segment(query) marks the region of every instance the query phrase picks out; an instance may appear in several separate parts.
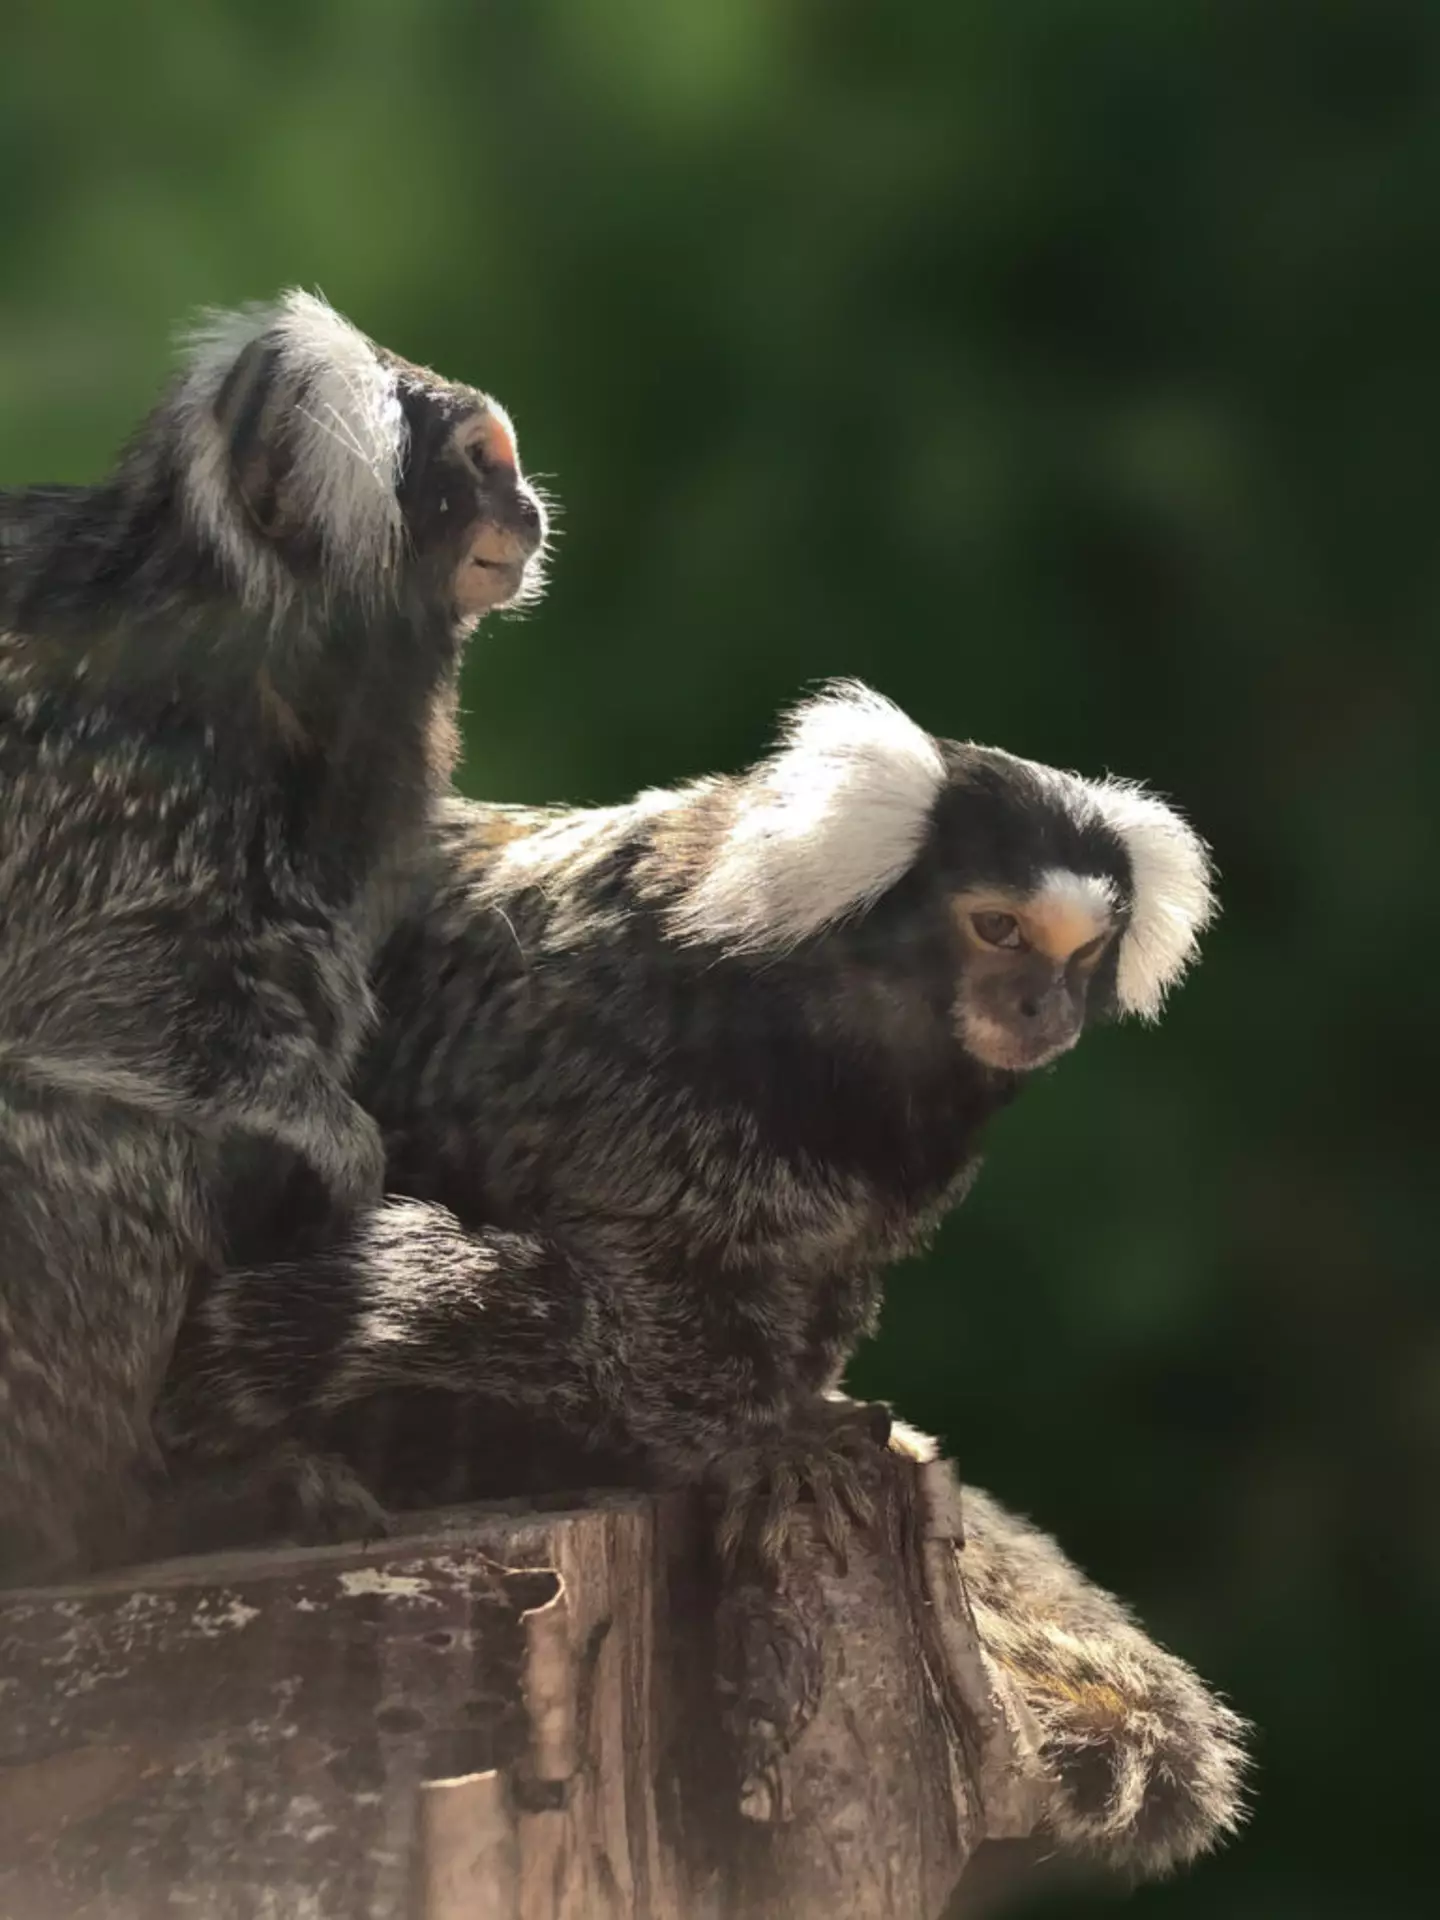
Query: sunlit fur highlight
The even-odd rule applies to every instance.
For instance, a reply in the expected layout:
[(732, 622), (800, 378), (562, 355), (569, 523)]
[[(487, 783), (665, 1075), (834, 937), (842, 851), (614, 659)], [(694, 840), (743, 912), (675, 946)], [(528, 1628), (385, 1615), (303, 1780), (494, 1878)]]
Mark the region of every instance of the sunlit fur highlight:
[(736, 953), (789, 948), (881, 896), (906, 871), (924, 839), (931, 807), (945, 780), (945, 765), (934, 740), (891, 703), (857, 682), (835, 684), (789, 715), (777, 751), (749, 777), (741, 806), (718, 855), (669, 916), (677, 937), (719, 944)]
[(245, 347), (268, 337), (278, 350), (280, 379), (302, 393), (295, 462), (286, 480), (292, 512), (319, 536), (327, 582), (372, 596), (384, 592), (401, 551), (404, 530), (396, 490), (406, 451), (406, 434), (394, 370), (381, 359), (368, 339), (320, 298), (293, 289), (270, 304), (210, 315), (186, 338), (188, 365), (173, 402), (185, 464), (182, 480), (186, 510), (196, 532), (220, 556), (239, 598), (250, 607), (289, 603), (294, 580), (272, 546), (251, 529), (237, 507), (229, 438), (213, 411), (222, 385)]
[(1159, 1017), (1166, 995), (1196, 959), (1200, 935), (1217, 914), (1210, 857), (1206, 845), (1173, 808), (1139, 784), (1112, 778), (1082, 784), (1096, 807), (1124, 843), (1133, 873), (1131, 911), (1119, 955), (1117, 990), (1121, 1010), (1151, 1021)]

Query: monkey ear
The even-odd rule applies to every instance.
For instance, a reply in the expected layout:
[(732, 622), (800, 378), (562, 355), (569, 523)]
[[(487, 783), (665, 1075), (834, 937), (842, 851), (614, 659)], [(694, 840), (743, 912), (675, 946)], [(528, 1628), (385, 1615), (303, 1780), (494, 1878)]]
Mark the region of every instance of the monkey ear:
[(1200, 935), (1219, 910), (1214, 891), (1214, 868), (1207, 845), (1174, 809), (1139, 784), (1110, 779), (1089, 786), (1106, 820), (1124, 843), (1132, 874), (1130, 915), (1117, 955), (1116, 988), (1118, 1011), (1154, 1021), (1159, 1015), (1168, 990), (1179, 981), (1196, 956)]
[(303, 531), (284, 486), (295, 462), (294, 422), (287, 417), (281, 376), (282, 350), (277, 340), (263, 337), (247, 343), (221, 381), (210, 410), (227, 446), (232, 478), (244, 508), (255, 529), (272, 540)]
[(189, 362), (175, 404), (184, 491), (193, 523), (227, 561), (244, 598), (271, 599), (283, 588), (273, 549), (280, 545), (290, 561), (302, 554), (318, 555), (331, 583), (374, 594), (392, 577), (403, 534), (397, 488), (406, 453), (406, 428), (394, 367), (367, 338), (321, 300), (293, 291), (272, 306), (213, 316), (189, 341)]
[(1119, 943), (1113, 943), (1107, 948), (1091, 975), (1086, 1000), (1086, 1019), (1091, 1024), (1108, 1023), (1121, 1018), (1130, 1010), (1122, 1003), (1118, 981), (1124, 935)]
[(892, 703), (857, 681), (831, 683), (788, 714), (777, 750), (742, 778), (737, 814), (709, 863), (669, 913), (670, 928), (681, 940), (714, 943), (735, 952), (785, 951), (848, 915), (864, 910), (902, 877), (923, 845), (947, 769), (937, 743)]

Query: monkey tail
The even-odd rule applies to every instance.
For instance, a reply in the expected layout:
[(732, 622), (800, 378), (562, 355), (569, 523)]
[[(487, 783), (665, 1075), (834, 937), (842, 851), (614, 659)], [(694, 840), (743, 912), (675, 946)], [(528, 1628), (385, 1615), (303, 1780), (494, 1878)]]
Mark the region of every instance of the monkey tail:
[(1053, 1541), (982, 1492), (964, 1490), (966, 1540), (961, 1562), (985, 1657), (999, 1680), (1018, 1693), (1038, 1732), (1040, 1760), (1049, 1778), (1045, 1823), (1058, 1845), (1137, 1880), (1164, 1876), (1213, 1848), (1244, 1820), (1245, 1722), (1219, 1700), (1189, 1666), (1145, 1635), (1118, 1600), (1086, 1579)]

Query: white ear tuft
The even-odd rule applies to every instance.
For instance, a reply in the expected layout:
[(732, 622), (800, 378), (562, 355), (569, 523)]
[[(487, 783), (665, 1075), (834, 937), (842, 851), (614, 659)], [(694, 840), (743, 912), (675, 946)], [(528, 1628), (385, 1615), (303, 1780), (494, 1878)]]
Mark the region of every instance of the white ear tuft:
[(1206, 845), (1174, 809), (1139, 784), (1110, 779), (1083, 783), (1107, 823), (1124, 843), (1132, 868), (1132, 903), (1130, 920), (1120, 945), (1116, 991), (1121, 1010), (1152, 1021), (1158, 1017), (1167, 991), (1179, 980), (1195, 956), (1199, 935), (1218, 910), (1213, 891), (1213, 868)]
[(255, 534), (236, 496), (229, 441), (212, 410), (224, 382), (245, 348), (266, 337), (278, 351), (274, 380), (293, 436), (294, 459), (284, 482), (291, 507), (318, 535), (329, 582), (363, 592), (380, 592), (391, 575), (404, 533), (396, 490), (406, 450), (406, 430), (393, 370), (382, 361), (369, 340), (321, 299), (294, 289), (271, 305), (212, 315), (187, 340), (189, 364), (174, 404), (185, 465), (187, 504), (195, 523), (224, 559), (242, 598), (254, 605), (286, 599), (289, 581), (274, 551)]
[(924, 840), (931, 808), (946, 779), (946, 767), (935, 741), (890, 702), (857, 682), (839, 682), (802, 705), (787, 719), (777, 752), (740, 780), (739, 811), (706, 870), (670, 911), (670, 926), (677, 937), (743, 952), (785, 951), (837, 920), (869, 905), (906, 872)]
[(319, 298), (294, 289), (282, 297), (279, 327), (282, 372), (309, 386), (297, 463), (297, 479), (306, 491), (307, 502), (334, 557), (348, 556), (347, 564), (382, 565), (393, 561), (402, 531), (397, 489), (406, 448), (406, 431), (394, 370), (379, 359), (370, 341)]

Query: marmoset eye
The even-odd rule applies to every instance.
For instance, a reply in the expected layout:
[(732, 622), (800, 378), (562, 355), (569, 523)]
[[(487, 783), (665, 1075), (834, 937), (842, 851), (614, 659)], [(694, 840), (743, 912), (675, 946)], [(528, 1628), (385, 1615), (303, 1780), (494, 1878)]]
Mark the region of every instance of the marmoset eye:
[(1004, 948), (1019, 948), (1024, 944), (1017, 919), (1011, 914), (995, 911), (975, 913), (971, 915), (971, 924), (978, 937), (988, 945)]
[(1105, 947), (1110, 937), (1107, 932), (1075, 949), (1071, 956), (1072, 960), (1087, 962), (1098, 957)]

